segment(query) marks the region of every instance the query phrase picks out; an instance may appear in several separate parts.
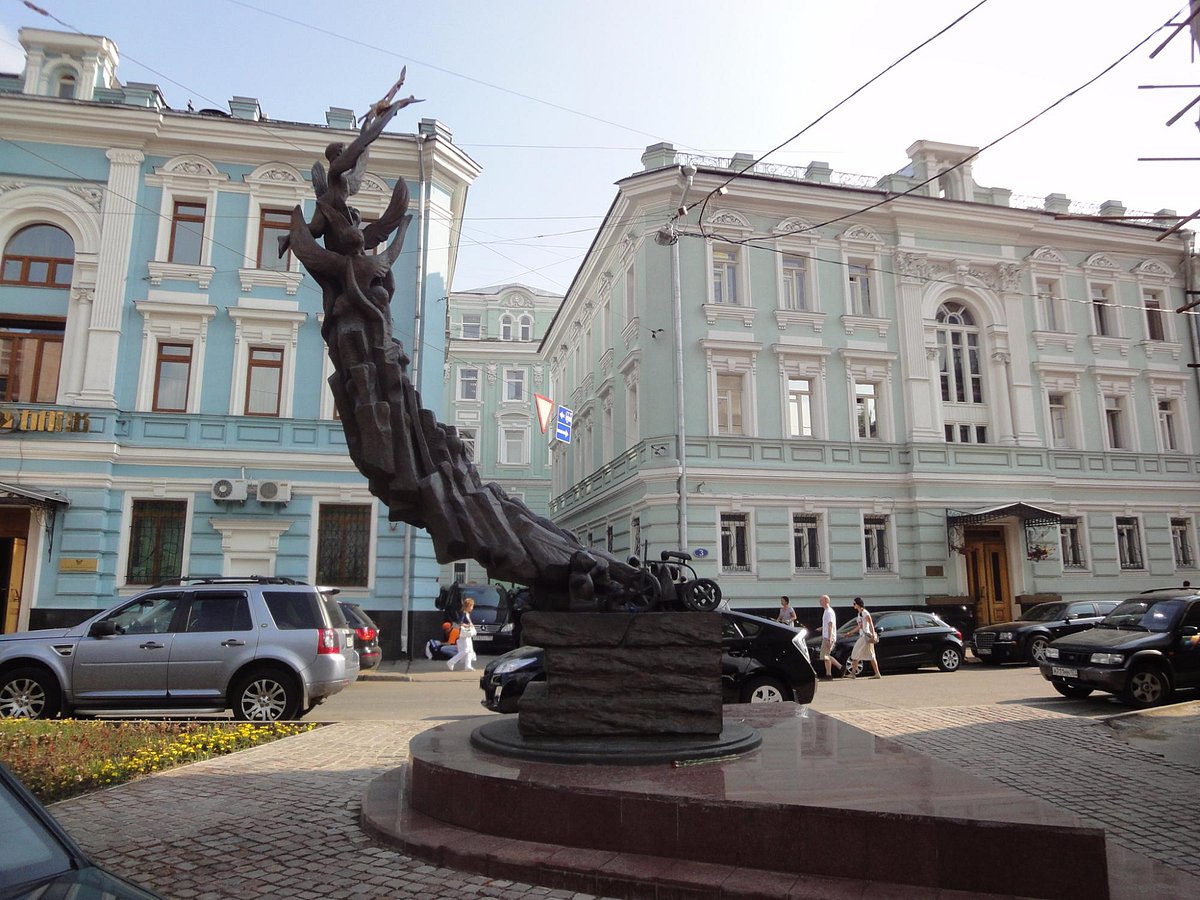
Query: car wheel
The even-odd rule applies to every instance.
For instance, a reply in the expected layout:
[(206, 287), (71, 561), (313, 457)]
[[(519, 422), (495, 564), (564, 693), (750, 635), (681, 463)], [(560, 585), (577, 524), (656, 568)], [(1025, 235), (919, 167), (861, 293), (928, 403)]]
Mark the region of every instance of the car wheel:
[(1058, 683), (1054, 683), (1053, 687), (1061, 696), (1071, 699), (1082, 699), (1088, 697), (1093, 693), (1093, 689), (1088, 687)]
[(657, 605), (661, 595), (661, 587), (657, 579), (648, 572), (643, 571), (636, 574), (624, 597), (627, 608), (631, 611), (648, 611)]
[(296, 719), (299, 706), (299, 691), (292, 677), (276, 669), (267, 669), (252, 672), (242, 677), (236, 684), (232, 694), (233, 717), (241, 721), (268, 722)]
[(1165, 674), (1161, 670), (1154, 668), (1142, 668), (1132, 672), (1128, 685), (1120, 697), (1126, 704), (1141, 708), (1150, 707), (1163, 703), (1171, 693), (1171, 685)]
[(793, 700), (795, 695), (783, 682), (776, 678), (769, 676), (757, 676), (748, 680), (742, 689), (741, 696), (743, 703), (783, 702)]
[(865, 669), (865, 665), (863, 660), (855, 660), (848, 657), (843, 661), (843, 669), (844, 675), (853, 676), (857, 677), (862, 675)]
[(947, 646), (942, 648), (938, 657), (937, 664), (939, 669), (946, 672), (955, 671), (960, 667), (962, 660), (962, 653), (955, 647), (951, 646)]
[(721, 589), (715, 581), (705, 578), (700, 578), (688, 584), (683, 594), (684, 605), (688, 608), (695, 611), (712, 611), (717, 609), (720, 604), (722, 597)]
[(0, 718), (17, 718), (40, 719), (52, 718), (60, 712), (61, 693), (55, 677), (45, 669), (33, 667), (13, 669), (0, 679)]
[(1035, 635), (1030, 640), (1028, 644), (1026, 653), (1027, 661), (1032, 665), (1040, 665), (1046, 662), (1046, 650), (1050, 641), (1048, 637), (1044, 635)]

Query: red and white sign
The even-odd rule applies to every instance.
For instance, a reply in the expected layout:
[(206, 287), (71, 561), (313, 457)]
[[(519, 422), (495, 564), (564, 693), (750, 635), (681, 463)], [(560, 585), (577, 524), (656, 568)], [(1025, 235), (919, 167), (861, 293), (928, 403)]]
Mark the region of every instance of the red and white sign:
[(547, 432), (548, 426), (554, 407), (554, 402), (549, 398), (539, 394), (535, 394), (534, 397), (540, 428), (543, 433)]

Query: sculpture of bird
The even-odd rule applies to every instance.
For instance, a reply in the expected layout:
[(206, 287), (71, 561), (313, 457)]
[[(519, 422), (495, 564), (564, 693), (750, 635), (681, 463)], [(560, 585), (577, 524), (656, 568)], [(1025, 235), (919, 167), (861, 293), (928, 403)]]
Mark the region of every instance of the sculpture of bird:
[(370, 120), (382, 115), (391, 109), (393, 105), (400, 107), (406, 106), (412, 103), (423, 102), (412, 95), (399, 101), (393, 99), (404, 83), (406, 75), (406, 65), (402, 70), (397, 81), (382, 98), (371, 106), (363, 116), (358, 119), (359, 122)]

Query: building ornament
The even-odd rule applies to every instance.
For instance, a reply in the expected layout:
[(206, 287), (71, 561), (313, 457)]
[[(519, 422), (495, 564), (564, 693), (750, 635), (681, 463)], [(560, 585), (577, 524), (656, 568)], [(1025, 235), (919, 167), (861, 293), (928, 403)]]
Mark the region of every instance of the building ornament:
[(101, 211), (104, 194), (102, 189), (94, 187), (82, 185), (70, 185), (67, 189), (92, 207), (98, 212)]
[(1028, 261), (1044, 264), (1048, 264), (1060, 267), (1066, 267), (1068, 264), (1064, 256), (1057, 250), (1048, 246), (1043, 246), (1032, 252), (1027, 258)]
[(514, 294), (506, 297), (502, 303), (507, 308), (522, 309), (534, 308), (534, 303), (531, 297), (521, 294)]
[(1088, 258), (1084, 265), (1088, 268), (1108, 270), (1114, 272), (1120, 270), (1120, 266), (1108, 256), (1103, 253), (1097, 253)]
[(497, 380), (497, 363), (488, 363), (486, 366), (486, 374), (488, 381), (488, 383), (494, 385)]
[(1009, 363), (1012, 355), (1007, 351), (998, 350), (991, 353), (992, 361), (998, 364), (1007, 366)]
[(95, 292), (94, 288), (76, 287), (71, 290), (71, 300), (89, 304), (94, 303)]
[(846, 241), (850, 241), (867, 242), (879, 244), (884, 242), (877, 233), (869, 227), (859, 224), (855, 224), (846, 229), (841, 236), (841, 240)]
[(537, 384), (542, 384), (544, 381), (544, 366), (540, 364), (535, 364), (532, 369), (534, 381)]
[[(164, 169), (167, 173), (178, 175), (205, 176), (216, 176), (220, 174), (213, 165), (206, 160), (196, 157), (179, 157), (168, 162)], [(111, 155), (120, 151), (109, 151), (110, 157), (114, 162), (137, 161), (120, 159)]]
[(1007, 292), (1015, 292), (1020, 290), (1021, 284), (1022, 267), (1018, 264), (1002, 262), (997, 265), (997, 274), (999, 285), (999, 290)]

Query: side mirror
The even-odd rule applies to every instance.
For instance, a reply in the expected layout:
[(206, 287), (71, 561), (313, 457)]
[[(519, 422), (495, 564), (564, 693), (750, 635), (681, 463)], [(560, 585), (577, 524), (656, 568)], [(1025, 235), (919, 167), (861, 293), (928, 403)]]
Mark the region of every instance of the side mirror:
[(102, 620), (93, 623), (88, 632), (89, 636), (94, 637), (102, 637), (115, 635), (117, 633), (116, 624), (111, 620)]
[(1193, 637), (1200, 634), (1200, 627), (1192, 625), (1185, 625), (1180, 628), (1180, 637)]

